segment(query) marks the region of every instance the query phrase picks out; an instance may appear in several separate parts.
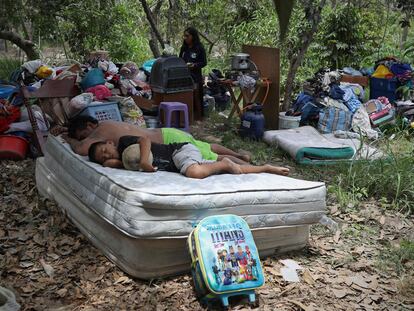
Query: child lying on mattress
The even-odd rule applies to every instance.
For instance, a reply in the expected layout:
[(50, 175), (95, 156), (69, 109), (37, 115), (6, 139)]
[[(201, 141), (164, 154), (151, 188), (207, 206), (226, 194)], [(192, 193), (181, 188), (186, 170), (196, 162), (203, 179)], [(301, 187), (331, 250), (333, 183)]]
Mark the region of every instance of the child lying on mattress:
[(224, 173), (235, 174), (260, 173), (267, 173), (283, 175), (288, 175), (290, 169), (268, 165), (261, 166), (243, 165), (236, 164), (226, 157), (220, 161), (204, 160), (200, 151), (193, 145), (188, 143), (160, 144), (151, 142), (149, 138), (133, 136), (124, 136), (119, 139), (118, 148), (113, 141), (101, 142), (95, 142), (90, 146), (88, 154), (90, 160), (107, 167), (120, 168), (124, 168), (130, 170), (141, 170), (145, 172), (154, 172), (158, 170), (173, 172), (179, 172), (187, 177), (201, 179), (216, 174)]

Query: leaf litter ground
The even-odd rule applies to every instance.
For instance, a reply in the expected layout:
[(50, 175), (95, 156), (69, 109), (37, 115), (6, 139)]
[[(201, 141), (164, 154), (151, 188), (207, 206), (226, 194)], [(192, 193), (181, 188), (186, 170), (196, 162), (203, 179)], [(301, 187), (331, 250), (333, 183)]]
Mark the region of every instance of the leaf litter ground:
[[(1, 169), (0, 200), (0, 285), (13, 289), (23, 310), (206, 310), (198, 302), (193, 291), (190, 274), (162, 280), (142, 281), (131, 278), (115, 266), (88, 241), (61, 211), (55, 203), (40, 197), (37, 192), (34, 177), (34, 161), (27, 160), (22, 162), (2, 161), (0, 165)], [(394, 211), (383, 210), (377, 202), (369, 201), (359, 208), (340, 209), (334, 202), (328, 204), (331, 217), (339, 223), (341, 229), (335, 235), (320, 225), (312, 227), (309, 244), (304, 250), (265, 259), (263, 264), (266, 275), (266, 285), (257, 291), (260, 305), (253, 307), (247, 305), (244, 300), (233, 301), (232, 310), (400, 310), (414, 310), (414, 273), (412, 257), (403, 258), (398, 264), (386, 258), (399, 251), (402, 240), (413, 241), (413, 218)], [(293, 259), (305, 269), (299, 271), (300, 283), (286, 283), (280, 274), (281, 259)]]

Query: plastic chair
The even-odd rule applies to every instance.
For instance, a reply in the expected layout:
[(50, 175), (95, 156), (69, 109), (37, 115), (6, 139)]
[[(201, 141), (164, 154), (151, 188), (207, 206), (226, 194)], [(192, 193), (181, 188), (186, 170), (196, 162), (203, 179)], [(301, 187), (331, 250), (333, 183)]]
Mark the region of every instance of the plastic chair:
[[(190, 128), (189, 123), (189, 118), (188, 107), (186, 104), (178, 102), (161, 102), (159, 106), (159, 112), (160, 116), (163, 110), (165, 114), (164, 126), (167, 127), (173, 127), (181, 129), (187, 132), (189, 132)], [(183, 112), (184, 116), (184, 128), (180, 128), (180, 112)], [(175, 117), (174, 127), (172, 124), (172, 117), (173, 113), (176, 113), (176, 119)]]

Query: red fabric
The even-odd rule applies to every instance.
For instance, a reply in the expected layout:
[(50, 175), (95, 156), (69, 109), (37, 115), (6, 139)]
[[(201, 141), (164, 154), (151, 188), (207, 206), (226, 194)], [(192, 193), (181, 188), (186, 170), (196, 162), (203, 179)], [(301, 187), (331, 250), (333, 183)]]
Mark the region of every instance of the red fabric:
[(98, 86), (91, 87), (86, 90), (86, 92), (95, 94), (94, 95), (95, 99), (100, 100), (106, 99), (108, 97), (112, 96), (112, 94), (110, 90), (104, 85), (96, 85)]
[(11, 106), (6, 103), (0, 102), (0, 133), (3, 133), (9, 129), (9, 125), (14, 122), (19, 120), (21, 115), (20, 110), (18, 107)]

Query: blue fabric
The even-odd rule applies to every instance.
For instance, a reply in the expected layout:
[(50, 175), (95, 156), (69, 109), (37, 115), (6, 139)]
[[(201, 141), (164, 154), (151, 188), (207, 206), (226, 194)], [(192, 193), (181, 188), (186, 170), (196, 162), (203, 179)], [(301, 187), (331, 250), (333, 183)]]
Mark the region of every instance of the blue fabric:
[(358, 110), (361, 105), (361, 103), (355, 96), (351, 98), (347, 101), (343, 103), (349, 108), (349, 110), (353, 113), (354, 113)]
[(406, 64), (396, 63), (391, 66), (390, 71), (396, 76), (405, 74), (408, 71), (412, 71), (410, 64)]
[(18, 87), (11, 85), (0, 85), (0, 98), (5, 99), (9, 99), (13, 94), (18, 92)]
[(308, 95), (303, 92), (301, 92), (296, 99), (292, 106), (293, 110), (296, 111), (301, 111), (303, 106), (307, 103), (310, 102), (311, 102), (315, 99), (312, 96)]
[(345, 74), (355, 76), (362, 76), (362, 73), (359, 71), (351, 67), (344, 67), (343, 70)]
[(318, 117), (320, 110), (320, 108), (311, 102), (307, 102), (303, 107), (301, 111), (301, 115), (300, 126), (308, 125), (310, 121), (314, 120)]
[(370, 68), (365, 68), (361, 69), (361, 73), (365, 76), (371, 76), (375, 71), (374, 67), (368, 67)]
[(334, 99), (337, 100), (343, 100), (343, 97), (345, 93), (341, 88), (339, 85), (333, 84), (335, 85), (331, 85), (330, 88), (329, 96)]
[[(355, 93), (354, 86), (350, 85), (343, 85), (340, 87), (344, 92), (344, 94), (343, 99), (344, 103), (353, 114), (356, 110), (358, 110), (361, 105), (361, 101), (359, 100), (357, 95)], [(363, 93), (360, 94), (363, 95)]]
[(350, 130), (351, 126), (352, 118), (352, 114), (348, 111), (343, 110), (333, 107), (329, 107), (320, 111), (319, 116), (318, 129), (323, 133), (331, 133), (339, 130), (346, 131)]
[(303, 92), (301, 92), (298, 96), (294, 103), (292, 107), (295, 112), (300, 112), (301, 114), (300, 126), (307, 125), (312, 119), (316, 119), (319, 114), (320, 108), (313, 103), (314, 99), (313, 97)]

